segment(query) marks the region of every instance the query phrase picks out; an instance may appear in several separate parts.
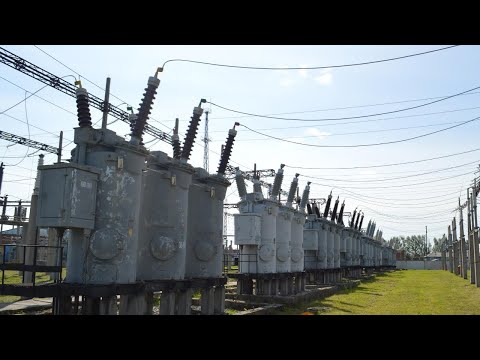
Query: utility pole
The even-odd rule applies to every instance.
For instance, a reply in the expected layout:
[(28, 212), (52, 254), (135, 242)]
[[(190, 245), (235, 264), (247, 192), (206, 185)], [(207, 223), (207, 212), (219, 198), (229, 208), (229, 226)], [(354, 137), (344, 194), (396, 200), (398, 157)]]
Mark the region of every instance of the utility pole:
[(476, 198), (477, 196), (477, 186), (476, 179), (474, 179), (474, 185), (472, 195), (472, 227), (473, 233), (474, 253), (474, 257), (475, 269), (476, 275), (475, 283), (477, 288), (480, 287), (480, 261), (479, 246), (478, 233), (477, 210)]
[(466, 247), (464, 234), (463, 219), (463, 206), (460, 202), (460, 198), (458, 198), (459, 208), (459, 215), (460, 237), (460, 248), (461, 270), (461, 274), (464, 279), (467, 279), (467, 268)]
[(473, 230), (472, 224), (472, 220), (471, 205), (469, 187), (467, 190), (467, 232), (469, 247), (469, 253), (470, 275), (470, 283), (475, 285), (476, 281), (476, 272), (474, 260), (475, 254), (473, 237), (472, 228)]
[(428, 242), (427, 238), (428, 234), (427, 230), (427, 226), (425, 226), (426, 233), (425, 240), (425, 258), (428, 254), (427, 255), (428, 250)]

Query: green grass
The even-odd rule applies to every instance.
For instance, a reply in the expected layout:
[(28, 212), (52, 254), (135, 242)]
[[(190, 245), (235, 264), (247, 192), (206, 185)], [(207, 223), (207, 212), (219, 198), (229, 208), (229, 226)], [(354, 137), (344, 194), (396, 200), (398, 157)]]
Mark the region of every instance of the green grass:
[[(5, 273), (4, 284), (17, 284), (22, 283), (22, 277), (20, 276), (18, 271), (10, 270), (6, 270)], [(48, 274), (43, 272), (38, 272), (35, 277), (36, 285), (44, 282), (50, 282), (50, 278)], [(20, 300), (22, 298), (19, 296), (5, 295), (0, 297), (0, 303), (5, 302), (12, 302)], [(62, 274), (64, 279), (67, 269), (63, 269)], [(0, 274), (1, 277), (1, 271)]]
[(275, 314), (301, 314), (307, 307), (319, 307), (318, 314), (333, 315), (355, 315), (359, 314), (366, 315), (443, 315), (480, 314), (480, 288), (476, 288), (470, 281), (442, 270), (408, 270), (392, 272), (377, 275), (373, 281), (364, 282), (354, 289), (344, 290), (330, 297), (299, 306), (285, 308)]

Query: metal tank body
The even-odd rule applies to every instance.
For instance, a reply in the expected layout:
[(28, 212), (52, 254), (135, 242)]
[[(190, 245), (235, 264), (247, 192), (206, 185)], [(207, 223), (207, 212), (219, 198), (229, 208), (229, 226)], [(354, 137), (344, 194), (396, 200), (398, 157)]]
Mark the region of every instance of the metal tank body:
[(279, 273), (290, 272), (291, 268), (291, 251), (290, 247), (291, 235), (293, 213), (293, 209), (288, 208), (285, 206), (279, 206), (278, 210), (278, 214), (276, 220), (276, 272)]
[(75, 142), (77, 146), (74, 152), (74, 162), (98, 168), (101, 173), (97, 185), (95, 226), (92, 232), (76, 229), (72, 230), (72, 236), (69, 247), (66, 282), (95, 284), (118, 283), (131, 283), (136, 281), (136, 268), (140, 205), (138, 198), (141, 191), (141, 182), (142, 172), (145, 168), (146, 151), (140, 147), (130, 144), (110, 130), (98, 130), (88, 127), (75, 128)]
[[(239, 202), (239, 214), (234, 214), (235, 224), (235, 244), (240, 245), (240, 254), (239, 273), (276, 273), (276, 218), (278, 214), (278, 204), (274, 201), (258, 198), (258, 193), (252, 193), (246, 195), (246, 200)], [(259, 221), (255, 221), (258, 225), (260, 235), (257, 241), (256, 236), (252, 236), (252, 229), (246, 226), (240, 225), (242, 217), (248, 219), (259, 218)], [(243, 239), (252, 239), (255, 243), (247, 244)], [(258, 245), (254, 244), (259, 240)]]
[(344, 242), (344, 251), (345, 253), (344, 264), (340, 266), (352, 266), (352, 235), (353, 237), (352, 230), (349, 228), (345, 227), (342, 232), (342, 238)]
[(306, 216), (307, 218), (303, 230), (303, 241), (304, 259), (304, 263), (305, 269), (317, 269), (318, 265), (317, 256), (319, 244), (318, 237), (318, 225), (316, 221), (316, 214), (311, 214)]
[(293, 218), (291, 224), (291, 272), (303, 272), (305, 267), (304, 258), (303, 241), (304, 225), (306, 222), (306, 215), (302, 212), (295, 210), (293, 213)]
[(341, 234), (343, 226), (342, 226), (338, 224), (332, 224), (332, 228), (334, 235), (334, 268), (340, 268), (340, 252)]
[(230, 182), (218, 175), (209, 175), (203, 168), (196, 168), (192, 184), (190, 187), (188, 215), (189, 220), (187, 232), (186, 261), (186, 278), (220, 277), (222, 275), (223, 257), (223, 240), (222, 236), (223, 226), (223, 202)]
[(331, 269), (335, 268), (335, 225), (333, 222), (329, 221), (328, 220), (326, 232), (327, 246), (327, 264), (326, 268)]
[(325, 219), (321, 218), (317, 220), (319, 224), (318, 231), (318, 252), (317, 256), (318, 266), (319, 269), (324, 269), (328, 268), (328, 263), (327, 259), (328, 251), (328, 244), (329, 222)]
[(168, 157), (164, 152), (152, 152), (147, 161), (148, 169), (143, 175), (142, 207), (140, 219), (141, 225), (139, 239), (137, 274), (137, 280), (183, 279), (185, 275), (186, 247), (187, 225), (189, 210), (189, 191), (194, 170), (192, 166)]

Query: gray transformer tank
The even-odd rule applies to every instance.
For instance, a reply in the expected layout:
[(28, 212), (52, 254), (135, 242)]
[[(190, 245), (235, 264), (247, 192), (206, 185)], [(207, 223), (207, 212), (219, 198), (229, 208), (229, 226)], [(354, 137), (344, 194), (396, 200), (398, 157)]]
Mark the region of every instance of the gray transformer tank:
[(171, 279), (179, 280), (184, 279), (185, 273), (187, 227), (189, 206), (189, 191), (194, 171), (192, 166), (169, 157), (163, 151), (152, 152), (147, 162), (148, 170), (144, 173), (142, 195), (142, 207), (140, 219), (141, 225), (139, 239), (137, 274), (137, 280), (148, 280)]
[(100, 173), (97, 189), (95, 208), (95, 225), (93, 231), (73, 228), (67, 260), (67, 273), (66, 282), (94, 284), (121, 283), (132, 283), (136, 281), (136, 266), (139, 224), (140, 203), (138, 196), (141, 190), (141, 182), (142, 172), (145, 168), (145, 159), (147, 152), (143, 147), (130, 144), (110, 130), (106, 129), (101, 130), (88, 127), (75, 128), (75, 135), (74, 140), (77, 145), (73, 153), (74, 162), (96, 168)]
[(196, 168), (190, 190), (188, 201), (188, 224), (186, 248), (186, 277), (193, 278), (221, 277), (223, 270), (223, 239), (222, 235), (223, 229), (223, 202), (230, 182), (220, 175), (211, 175), (202, 168)]

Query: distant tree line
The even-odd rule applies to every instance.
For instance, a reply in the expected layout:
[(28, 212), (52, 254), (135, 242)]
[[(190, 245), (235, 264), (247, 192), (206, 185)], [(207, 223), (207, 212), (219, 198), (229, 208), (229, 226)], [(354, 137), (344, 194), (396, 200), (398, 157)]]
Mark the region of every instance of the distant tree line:
[(403, 250), (405, 253), (405, 260), (417, 260), (421, 259), (425, 256), (433, 252), (441, 252), (443, 242), (447, 240), (444, 234), (442, 238), (437, 239), (435, 236), (433, 239), (433, 245), (429, 240), (428, 245), (425, 242), (425, 235), (414, 235), (410, 236), (398, 236), (392, 237), (389, 241), (390, 246), (397, 250)]

